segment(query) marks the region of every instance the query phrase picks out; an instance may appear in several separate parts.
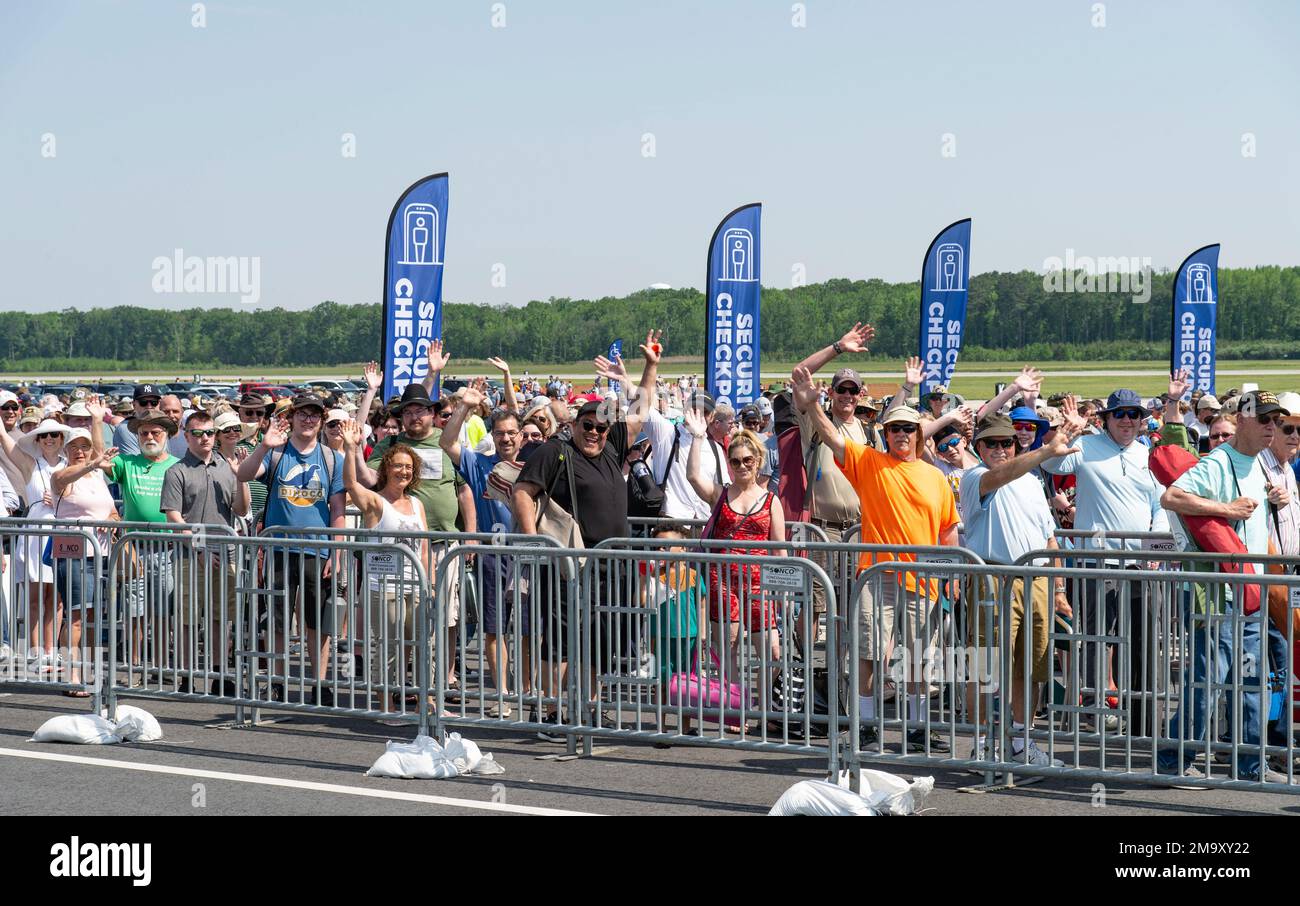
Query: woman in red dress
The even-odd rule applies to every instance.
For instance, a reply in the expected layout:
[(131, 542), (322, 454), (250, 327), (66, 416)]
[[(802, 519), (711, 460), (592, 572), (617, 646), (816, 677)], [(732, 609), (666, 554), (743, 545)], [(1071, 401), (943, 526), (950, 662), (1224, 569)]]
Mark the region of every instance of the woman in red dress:
[[(752, 432), (744, 429), (731, 439), (727, 455), (732, 484), (719, 487), (704, 472), (702, 451), (713, 442), (706, 435), (706, 417), (695, 409), (686, 409), (685, 422), (694, 439), (689, 453), (687, 474), (693, 489), (714, 508), (706, 538), (733, 540), (738, 543), (722, 552), (711, 548), (710, 553), (780, 555), (784, 552), (745, 547), (747, 541), (786, 541), (784, 515), (779, 498), (757, 482), (765, 454), (764, 443)], [(761, 588), (761, 570), (756, 566), (709, 564), (709, 601), (711, 622), (728, 625), (727, 642), (733, 670), (739, 670), (740, 628), (742, 616), (756, 651), (765, 641), (773, 666), (780, 660), (776, 603), (764, 601)]]

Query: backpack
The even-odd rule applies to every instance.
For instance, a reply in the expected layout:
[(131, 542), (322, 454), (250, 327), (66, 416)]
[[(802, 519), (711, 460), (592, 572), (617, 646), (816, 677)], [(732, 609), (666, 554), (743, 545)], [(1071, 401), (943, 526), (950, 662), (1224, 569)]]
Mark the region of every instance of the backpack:
[(644, 473), (638, 475), (633, 464), (627, 483), (629, 517), (658, 517), (662, 515), (666, 500), (665, 488), (671, 471), (675, 465), (680, 442), (680, 430), (674, 427), (674, 439), (667, 462), (662, 482), (654, 482), (652, 474), (647, 466)]

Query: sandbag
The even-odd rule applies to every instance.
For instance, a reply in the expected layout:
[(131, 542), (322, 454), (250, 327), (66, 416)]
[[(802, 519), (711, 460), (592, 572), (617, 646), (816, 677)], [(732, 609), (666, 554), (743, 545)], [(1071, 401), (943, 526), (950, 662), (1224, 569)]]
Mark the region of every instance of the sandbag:
[(116, 744), (123, 741), (116, 724), (101, 716), (96, 714), (71, 714), (55, 716), (46, 721), (36, 732), (30, 741), (35, 742), (67, 743), (72, 744)]
[(923, 777), (909, 783), (902, 778), (883, 771), (860, 769), (860, 794), (849, 789), (851, 775), (848, 770), (842, 771), (834, 784), (827, 781), (801, 781), (786, 791), (769, 812), (770, 816), (808, 815), (815, 816), (902, 816), (914, 814), (934, 787), (934, 777)]
[(148, 742), (163, 739), (163, 732), (156, 718), (148, 712), (135, 706), (120, 704), (115, 714), (117, 733), (123, 741), (134, 742)]
[(429, 736), (418, 736), (412, 743), (388, 742), (385, 751), (366, 772), (366, 776), (391, 777), (406, 779), (438, 779), (455, 777), (461, 774), (504, 774), (504, 769), (489, 754), (485, 755), (474, 742), (452, 733), (445, 747)]

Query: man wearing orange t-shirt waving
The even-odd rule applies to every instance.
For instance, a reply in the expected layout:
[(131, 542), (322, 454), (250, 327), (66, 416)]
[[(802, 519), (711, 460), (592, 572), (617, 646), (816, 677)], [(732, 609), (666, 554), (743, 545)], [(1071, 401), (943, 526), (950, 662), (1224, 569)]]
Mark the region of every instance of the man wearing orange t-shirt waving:
[[(795, 404), (800, 411), (813, 414), (820, 437), (859, 496), (862, 518), (861, 543), (904, 546), (957, 545), (958, 516), (952, 493), (941, 471), (917, 457), (921, 442), (919, 413), (905, 404), (906, 396), (900, 393), (882, 417), (888, 453), (882, 453), (842, 435), (820, 409), (810, 371), (797, 367), (792, 375)], [(908, 571), (903, 582), (884, 580), (877, 600), (868, 592), (861, 601), (859, 710), (861, 718), (860, 747), (865, 749), (877, 742), (876, 701), (872, 693), (876, 661), (888, 664), (895, 635), (901, 632), (930, 659), (935, 653), (942, 616), (934, 588), (919, 587), (915, 575)], [(926, 719), (926, 685), (916, 663), (908, 689), (908, 720), (920, 723)], [(907, 748), (912, 751), (949, 752), (949, 742), (919, 727), (908, 733)], [(915, 555), (899, 551), (894, 556), (863, 554), (858, 563), (859, 572), (882, 560), (915, 561)]]

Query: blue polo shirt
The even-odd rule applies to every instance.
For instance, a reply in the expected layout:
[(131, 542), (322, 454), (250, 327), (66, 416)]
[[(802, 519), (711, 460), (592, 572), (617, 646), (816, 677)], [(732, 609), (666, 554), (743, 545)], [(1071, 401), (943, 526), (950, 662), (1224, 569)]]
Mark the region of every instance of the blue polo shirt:
[[(1076, 508), (1075, 529), (1083, 531), (1108, 532), (1166, 532), (1170, 531), (1167, 515), (1159, 503), (1164, 490), (1149, 468), (1149, 448), (1135, 441), (1123, 449), (1106, 433), (1080, 436), (1073, 444), (1082, 452), (1044, 461), (1042, 468), (1053, 475), (1074, 475), (1076, 479)], [(1143, 547), (1139, 540), (1117, 540), (1100, 536), (1096, 539), (1086, 539), (1079, 546), (1136, 549)]]

